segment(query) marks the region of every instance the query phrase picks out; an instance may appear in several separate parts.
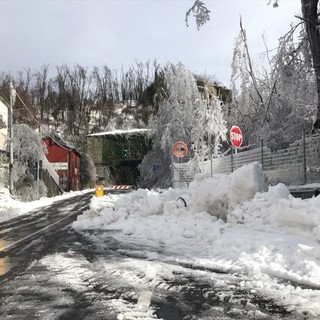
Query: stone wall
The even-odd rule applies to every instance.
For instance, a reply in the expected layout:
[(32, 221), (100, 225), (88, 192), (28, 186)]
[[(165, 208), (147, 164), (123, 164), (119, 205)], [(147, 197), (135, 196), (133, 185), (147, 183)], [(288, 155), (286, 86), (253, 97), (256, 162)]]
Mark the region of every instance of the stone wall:
[(102, 136), (95, 136), (91, 137), (87, 137), (87, 153), (89, 154), (96, 166), (97, 167), (103, 166), (103, 141), (104, 137)]

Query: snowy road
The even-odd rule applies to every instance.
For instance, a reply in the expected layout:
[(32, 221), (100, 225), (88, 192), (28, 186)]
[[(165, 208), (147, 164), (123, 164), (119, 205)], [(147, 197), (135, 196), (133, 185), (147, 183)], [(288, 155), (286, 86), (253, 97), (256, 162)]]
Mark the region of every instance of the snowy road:
[[(202, 267), (187, 259), (184, 252), (171, 251), (170, 247), (160, 244), (155, 246), (138, 243), (133, 236), (123, 234), (117, 230), (90, 230), (76, 231), (69, 226), (65, 226), (67, 220), (60, 221), (77, 211), (81, 212), (87, 208), (92, 194), (86, 194), (57, 202), (35, 213), (0, 224), (0, 319), (7, 320), (44, 319), (48, 320), (103, 319), (111, 320), (158, 319), (171, 320), (222, 319), (280, 319), (315, 320), (314, 316), (298, 313), (288, 306), (281, 305), (257, 289), (259, 285), (258, 280), (242, 274), (222, 272), (221, 270)], [(294, 284), (275, 279), (280, 286), (294, 286)], [(27, 235), (33, 232), (34, 236), (29, 239)], [(48, 225), (56, 224), (51, 229)]]
[(80, 234), (69, 228), (43, 235), (38, 241), (39, 246), (26, 248), (23, 255), (32, 257), (32, 261), (19, 267), (14, 274), (0, 278), (0, 319), (7, 319), (129, 319), (250, 319), (303, 319), (302, 317), (286, 310), (275, 302), (257, 295), (254, 290), (250, 291), (244, 290), (252, 280), (233, 274), (220, 273), (213, 270), (198, 269), (186, 264), (180, 265), (170, 259), (170, 255), (157, 249), (126, 244), (117, 242), (112, 236), (114, 232), (108, 232), (110, 236), (102, 235), (105, 240), (102, 244), (98, 231)]
[(24, 265), (28, 264), (34, 256), (32, 255), (46, 245), (44, 240), (49, 233), (58, 229), (68, 224), (74, 220), (77, 214), (88, 208), (90, 199), (92, 198), (92, 193), (88, 193), (62, 200), (43, 208), (0, 224), (0, 276), (16, 272)]

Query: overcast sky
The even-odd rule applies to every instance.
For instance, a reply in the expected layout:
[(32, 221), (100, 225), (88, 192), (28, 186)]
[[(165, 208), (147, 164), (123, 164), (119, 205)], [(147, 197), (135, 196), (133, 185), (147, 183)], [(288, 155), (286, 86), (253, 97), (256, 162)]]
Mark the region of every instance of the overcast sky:
[[(269, 49), (276, 47), (278, 38), (288, 31), (292, 22), (299, 22), (293, 15), (301, 13), (300, 0), (280, 0), (278, 9), (266, 4), (270, 0), (203, 0), (211, 12), (211, 20), (198, 31), (192, 18), (188, 28), (185, 23), (185, 13), (193, 4), (195, 0), (84, 0), (80, 1), (66, 0), (0, 0), (0, 72), (9, 72), (14, 74), (23, 69), (39, 70), (44, 64), (48, 64), (53, 71), (58, 66), (66, 64), (70, 66), (77, 64), (88, 67), (108, 65), (111, 69), (120, 70), (122, 66), (126, 69), (137, 61), (142, 62), (156, 59), (162, 65), (168, 62), (181, 62), (194, 73), (212, 75), (228, 87), (230, 82), (232, 56), (235, 38), (239, 32), (239, 16), (242, 15), (244, 27), (247, 31), (250, 52), (256, 60), (264, 50), (262, 34), (266, 35)], [(255, 62), (258, 67), (262, 62)]]

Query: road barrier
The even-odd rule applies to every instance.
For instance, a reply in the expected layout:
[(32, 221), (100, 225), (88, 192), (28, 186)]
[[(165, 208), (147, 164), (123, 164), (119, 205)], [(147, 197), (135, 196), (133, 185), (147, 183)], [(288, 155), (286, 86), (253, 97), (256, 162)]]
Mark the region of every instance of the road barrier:
[(131, 188), (133, 186), (127, 185), (113, 185), (111, 188), (111, 189), (116, 190), (127, 190)]

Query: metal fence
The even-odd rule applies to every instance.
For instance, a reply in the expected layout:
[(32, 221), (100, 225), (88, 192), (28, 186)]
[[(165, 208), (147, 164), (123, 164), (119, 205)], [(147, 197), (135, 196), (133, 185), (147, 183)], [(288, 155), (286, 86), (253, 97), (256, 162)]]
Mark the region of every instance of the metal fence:
[(288, 148), (272, 151), (262, 141), (260, 146), (250, 150), (239, 150), (236, 154), (234, 153), (198, 163), (191, 161), (187, 163), (174, 163), (172, 167), (173, 169), (173, 187), (181, 186), (179, 187), (187, 186), (190, 182), (194, 180), (195, 174), (202, 173), (213, 174), (222, 173), (227, 174), (242, 166), (254, 162), (260, 162), (269, 185), (274, 185), (278, 183), (283, 183), (287, 185), (304, 185), (306, 184), (320, 182), (320, 135), (314, 135), (307, 138), (303, 135), (301, 139), (294, 142)]

